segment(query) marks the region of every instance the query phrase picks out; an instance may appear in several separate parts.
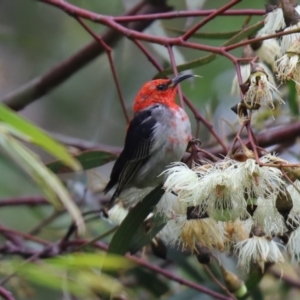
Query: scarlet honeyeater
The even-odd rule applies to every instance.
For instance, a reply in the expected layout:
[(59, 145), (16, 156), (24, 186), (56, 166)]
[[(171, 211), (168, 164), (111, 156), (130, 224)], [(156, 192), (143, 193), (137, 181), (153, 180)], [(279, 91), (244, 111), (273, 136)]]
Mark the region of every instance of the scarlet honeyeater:
[(104, 190), (106, 194), (113, 186), (118, 185), (109, 204), (111, 208), (115, 199), (128, 189), (135, 188), (141, 189), (155, 187), (163, 183), (164, 177), (159, 175), (163, 172), (170, 163), (180, 161), (184, 153), (191, 138), (191, 126), (188, 116), (184, 110), (175, 103), (178, 83), (194, 75), (189, 74), (178, 76), (172, 79), (159, 79), (150, 81), (144, 84), (135, 99), (133, 107), (134, 116), (128, 127), (124, 149), (116, 161), (111, 173), (110, 180)]

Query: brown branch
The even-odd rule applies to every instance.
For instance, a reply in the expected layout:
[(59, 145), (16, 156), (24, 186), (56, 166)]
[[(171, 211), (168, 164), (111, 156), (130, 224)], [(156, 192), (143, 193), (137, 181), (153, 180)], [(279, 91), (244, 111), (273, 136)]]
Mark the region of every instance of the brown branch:
[(0, 226), (0, 233), (9, 233), (19, 237), (21, 237), (25, 239), (48, 246), (51, 245), (51, 242), (46, 241), (46, 240), (35, 237), (29, 234), (25, 233), (12, 229), (5, 227), (1, 225)]
[(190, 37), (199, 29), (209, 22), (217, 16), (220, 15), (227, 10), (238, 3), (242, 1), (240, 0), (233, 0), (231, 1), (222, 7), (216, 10), (210, 14), (204, 19), (198, 23), (194, 25), (191, 29), (184, 33), (181, 38), (184, 40), (186, 40)]
[[(300, 122), (295, 122), (295, 123), (284, 125), (279, 128), (271, 130), (269, 130), (256, 136), (256, 141), (259, 146), (264, 148), (267, 147), (272, 146), (276, 144), (283, 144), (287, 142), (290, 142), (294, 140), (299, 136), (300, 136)], [(222, 148), (218, 146), (219, 147), (214, 147), (207, 149), (206, 150), (215, 155), (226, 155), (226, 153)], [(234, 147), (233, 146), (233, 151), (235, 151), (241, 146), (240, 143), (236, 143)], [(242, 140), (244, 144), (246, 144), (250, 141), (246, 140)]]
[[(171, 64), (173, 71), (175, 77), (178, 76), (178, 72), (177, 67), (173, 50), (171, 45), (168, 45), (167, 48)], [(180, 85), (178, 85), (178, 93), (180, 104), (180, 105), (184, 110), (184, 102), (183, 97), (182, 90)]]
[(10, 198), (4, 198), (0, 199), (0, 207), (9, 206), (23, 206), (25, 205), (30, 206), (47, 205), (51, 204), (43, 197), (35, 196), (22, 196), (24, 197)]
[(115, 67), (112, 56), (112, 48), (107, 45), (103, 40), (101, 36), (99, 36), (92, 31), (80, 18), (75, 16), (75, 18), (83, 27), (100, 45), (105, 51), (107, 55), (109, 63), (113, 77), (117, 91), (122, 109), (127, 123), (128, 124), (130, 120), (127, 112), (123, 95), (121, 89), (119, 81)]
[[(140, 15), (132, 16), (122, 16), (112, 17), (114, 21), (119, 23), (126, 22), (130, 22), (146, 20), (170, 19), (177, 18), (197, 17), (200, 16), (208, 16), (216, 12), (216, 9), (212, 9), (210, 10), (204, 10), (182, 11), (177, 11), (164, 13), (150, 14), (144, 16)], [(266, 10), (252, 9), (233, 9), (219, 13), (219, 15), (226, 16), (262, 16), (266, 14)]]
[(300, 281), (293, 278), (285, 274), (282, 274), (282, 272), (280, 272), (272, 268), (267, 271), (274, 276), (274, 277), (279, 279), (291, 287), (298, 289), (300, 289)]
[(73, 137), (61, 134), (60, 133), (48, 132), (52, 136), (58, 141), (68, 146), (76, 148), (83, 151), (86, 150), (95, 150), (95, 149), (115, 154), (119, 154), (122, 150), (122, 148), (103, 144), (99, 143), (96, 143), (89, 141)]
[[(127, 254), (126, 257), (140, 266), (144, 267), (151, 271), (161, 275), (173, 281), (191, 288), (200, 292), (211, 296), (215, 299), (226, 300), (232, 300), (232, 298), (223, 295), (213, 291), (206, 287), (180, 277), (169, 271), (143, 259)], [(108, 245), (101, 242), (95, 242), (94, 245), (96, 248), (107, 251), (108, 249)], [(67, 244), (70, 245), (76, 245), (78, 246), (87, 242), (86, 240), (77, 240), (73, 241), (68, 241)]]
[[(44, 95), (62, 83), (98, 56), (104, 52), (103, 48), (99, 46), (98, 42), (94, 41), (86, 46), (75, 54), (57, 65), (44, 74), (34, 79), (11, 93), (4, 96), (0, 101), (4, 103), (11, 108), (15, 110), (20, 110)], [(142, 1), (127, 13), (128, 16), (134, 14), (144, 15), (168, 11), (172, 8), (166, 6), (165, 1), (160, 1), (160, 4), (155, 5), (149, 2)], [(111, 47), (112, 47), (124, 36), (114, 30), (110, 29), (100, 36), (104, 42)], [(129, 27), (136, 31), (141, 31), (151, 24), (152, 20), (148, 20), (139, 22), (124, 24), (124, 28)]]
[(7, 300), (15, 300), (15, 299), (12, 294), (12, 293), (7, 290), (1, 286), (0, 287), (0, 297), (1, 295), (2, 299)]

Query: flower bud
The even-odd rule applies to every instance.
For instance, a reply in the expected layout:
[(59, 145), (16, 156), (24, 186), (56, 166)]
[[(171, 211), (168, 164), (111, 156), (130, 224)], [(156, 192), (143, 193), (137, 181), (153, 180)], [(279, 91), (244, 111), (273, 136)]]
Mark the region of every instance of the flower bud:
[(221, 265), (219, 266), (226, 286), (229, 291), (238, 297), (243, 297), (247, 292), (247, 288), (244, 282), (240, 279), (234, 274), (230, 272)]

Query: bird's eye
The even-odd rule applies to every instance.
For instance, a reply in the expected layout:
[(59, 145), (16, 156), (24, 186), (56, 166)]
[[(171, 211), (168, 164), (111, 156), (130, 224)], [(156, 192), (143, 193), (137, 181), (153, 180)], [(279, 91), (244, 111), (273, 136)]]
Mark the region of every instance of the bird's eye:
[(157, 90), (162, 91), (166, 90), (167, 89), (167, 85), (163, 84), (159, 84), (158, 86), (157, 84)]

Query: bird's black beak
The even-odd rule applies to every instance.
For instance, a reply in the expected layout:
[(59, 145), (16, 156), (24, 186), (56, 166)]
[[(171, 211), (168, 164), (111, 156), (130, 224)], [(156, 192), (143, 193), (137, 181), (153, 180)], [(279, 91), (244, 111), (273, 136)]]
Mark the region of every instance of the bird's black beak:
[(192, 74), (183, 74), (181, 75), (180, 75), (171, 79), (171, 81), (169, 85), (169, 87), (174, 87), (182, 81), (189, 78), (194, 77), (200, 77), (200, 76)]

